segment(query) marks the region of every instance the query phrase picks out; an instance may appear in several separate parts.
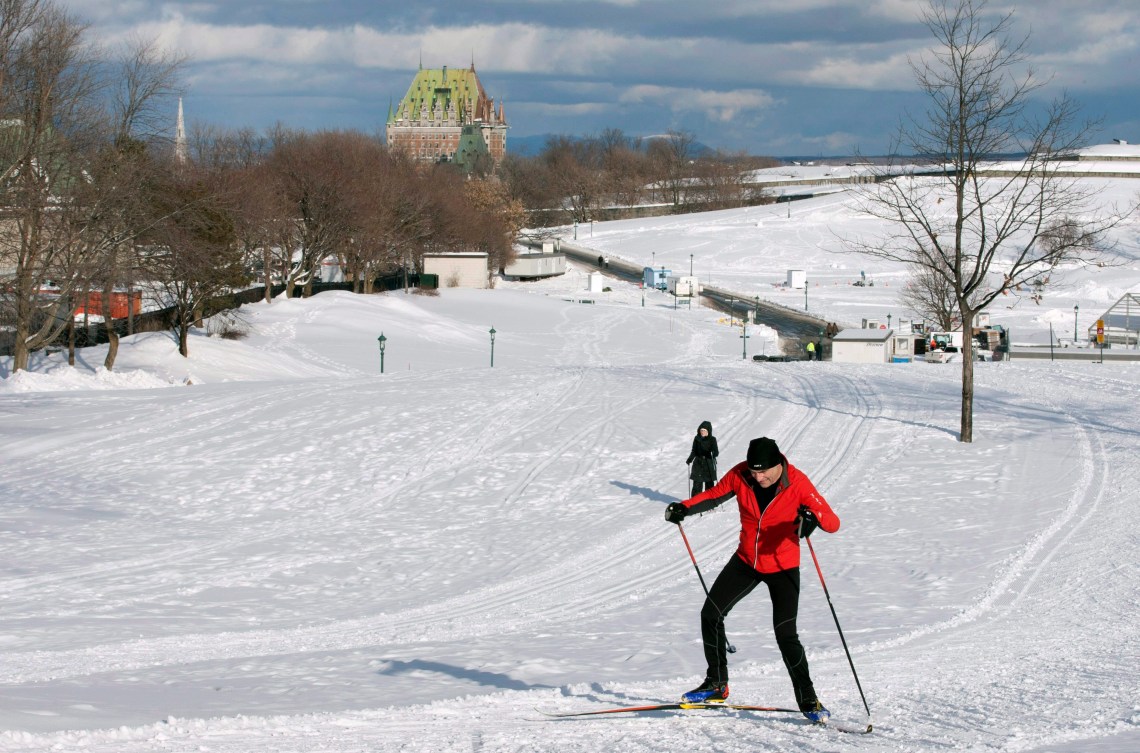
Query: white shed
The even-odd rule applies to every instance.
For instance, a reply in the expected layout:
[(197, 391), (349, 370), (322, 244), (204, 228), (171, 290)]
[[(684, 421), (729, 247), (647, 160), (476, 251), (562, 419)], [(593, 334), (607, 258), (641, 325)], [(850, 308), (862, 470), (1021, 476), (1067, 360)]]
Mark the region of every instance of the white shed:
[(535, 279), (560, 275), (566, 273), (566, 258), (564, 254), (544, 253), (539, 254), (535, 253), (517, 255), (515, 260), (506, 266), (503, 271), (503, 275), (525, 279)]
[(890, 361), (893, 329), (852, 329), (841, 330), (832, 340), (832, 361), (851, 363), (885, 363)]
[(801, 289), (805, 288), (807, 283), (806, 274), (806, 270), (798, 269), (789, 269), (787, 272), (787, 286), (794, 289)]
[(587, 292), (596, 293), (603, 292), (604, 282), (604, 277), (601, 272), (591, 272), (587, 274)]
[(438, 274), (440, 287), (487, 288), (489, 272), (488, 267), (488, 254), (484, 252), (463, 252), (459, 253), (447, 253), (427, 254), (423, 255), (423, 270), (425, 274)]
[(699, 279), (695, 276), (671, 276), (667, 278), (667, 291), (678, 297), (694, 297), (700, 294), (700, 288)]

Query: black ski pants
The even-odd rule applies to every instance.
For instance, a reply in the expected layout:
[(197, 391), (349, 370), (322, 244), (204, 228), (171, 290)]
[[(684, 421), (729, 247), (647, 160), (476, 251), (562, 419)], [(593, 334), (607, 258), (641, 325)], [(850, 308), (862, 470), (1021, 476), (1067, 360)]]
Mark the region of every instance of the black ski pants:
[(715, 480), (707, 479), (694, 479), (692, 482), (692, 492), (691, 496), (695, 496), (704, 491), (711, 488), (715, 485)]
[(704, 651), (708, 668), (706, 677), (721, 682), (727, 682), (727, 643), (724, 620), (733, 607), (761, 583), (766, 583), (771, 598), (773, 623), (776, 641), (791, 679), (797, 703), (816, 700), (816, 694), (811, 680), (805, 651), (798, 637), (796, 624), (800, 586), (800, 574), (798, 568), (771, 573), (760, 573), (734, 555), (717, 577), (702, 608), (701, 621)]

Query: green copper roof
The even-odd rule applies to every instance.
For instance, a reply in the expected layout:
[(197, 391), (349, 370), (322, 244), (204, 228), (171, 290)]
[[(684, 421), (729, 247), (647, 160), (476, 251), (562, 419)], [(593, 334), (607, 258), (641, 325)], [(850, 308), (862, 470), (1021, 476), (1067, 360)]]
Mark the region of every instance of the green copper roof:
[(454, 101), (458, 122), (467, 122), (473, 117), (469, 111), (479, 113), (486, 95), (473, 69), (422, 69), (418, 71), (407, 92), (394, 111), (389, 113), (388, 124), (405, 112), (410, 119), (418, 119), (425, 103), (430, 117), (438, 104), (446, 118), (449, 109)]

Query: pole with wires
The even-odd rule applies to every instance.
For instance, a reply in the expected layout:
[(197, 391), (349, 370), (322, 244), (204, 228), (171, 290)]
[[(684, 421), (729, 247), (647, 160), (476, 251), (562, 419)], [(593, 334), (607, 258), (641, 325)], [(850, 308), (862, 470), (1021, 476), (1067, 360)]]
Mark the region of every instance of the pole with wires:
[[(680, 521), (675, 524), (680, 532), (703, 589), (704, 589), (707, 599), (709, 596), (709, 591), (701, 573), (694, 554)], [(736, 647), (731, 643), (726, 641), (727, 645), (727, 651), (730, 653), (736, 653)]]
[[(868, 722), (866, 732), (872, 732), (871, 714), (868, 704), (857, 675), (849, 649), (844, 636), (835, 610), (821, 569), (809, 535), (805, 538), (824, 592), (850, 666), (866, 712)], [(801, 517), (801, 526), (803, 525)]]

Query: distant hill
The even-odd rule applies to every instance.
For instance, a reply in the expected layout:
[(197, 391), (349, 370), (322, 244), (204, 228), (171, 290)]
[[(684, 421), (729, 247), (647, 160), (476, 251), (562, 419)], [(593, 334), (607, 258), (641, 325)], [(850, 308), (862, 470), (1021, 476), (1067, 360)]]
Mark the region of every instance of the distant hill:
[[(796, 155), (786, 156), (758, 155), (752, 156), (769, 156), (789, 164), (807, 164), (844, 165), (859, 162), (866, 162), (876, 164), (884, 164), (913, 158), (897, 155)], [(541, 153), (549, 139), (561, 135), (548, 133), (521, 137), (507, 136), (507, 153), (520, 156), (534, 156)], [(716, 150), (696, 140), (692, 148), (695, 156), (702, 156)], [(995, 154), (988, 158), (995, 160), (1009, 160), (1025, 158), (1023, 153), (1016, 154)], [(664, 135), (640, 136), (643, 149), (651, 139), (668, 137)], [(584, 136), (569, 136), (575, 140), (586, 140)]]
[[(542, 152), (550, 138), (556, 137), (563, 134), (552, 134), (548, 133), (521, 137), (507, 136), (507, 153), (519, 156), (535, 156)], [(700, 142), (694, 142), (692, 146), (694, 155), (698, 157), (716, 150)], [(663, 136), (641, 136), (643, 148), (653, 138), (666, 138)], [(584, 140), (588, 137), (578, 136), (569, 136), (574, 140)]]

